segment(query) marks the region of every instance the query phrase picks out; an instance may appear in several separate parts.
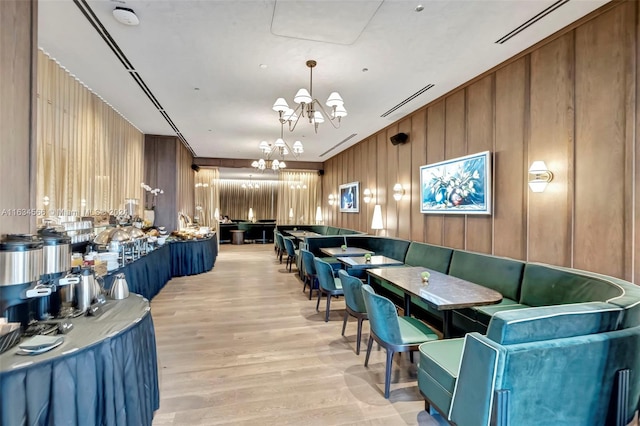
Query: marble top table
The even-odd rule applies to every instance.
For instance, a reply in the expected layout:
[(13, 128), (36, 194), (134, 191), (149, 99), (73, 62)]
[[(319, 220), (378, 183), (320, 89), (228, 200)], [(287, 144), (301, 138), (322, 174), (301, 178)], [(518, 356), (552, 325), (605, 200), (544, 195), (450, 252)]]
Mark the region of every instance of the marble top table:
[(365, 260), (364, 256), (354, 257), (338, 257), (338, 260), (348, 268), (360, 269), (364, 269), (377, 268), (391, 266), (399, 266), (404, 265), (404, 263), (395, 259), (380, 255), (372, 255), (370, 261)]
[(303, 239), (306, 237), (312, 237), (318, 236), (322, 235), (315, 232), (309, 231), (286, 231), (287, 233), (297, 239)]
[(323, 247), (319, 249), (323, 253), (329, 256), (336, 257), (348, 257), (363, 256), (366, 254), (374, 254), (374, 252), (372, 251), (356, 247), (348, 247), (344, 250), (340, 247)]
[[(502, 299), (502, 295), (494, 290), (479, 285), (459, 278), (422, 267), (406, 267), (404, 268), (386, 268), (368, 269), (369, 279), (373, 276), (390, 283), (404, 292), (405, 315), (410, 315), (411, 296), (417, 296), (438, 310), (443, 311), (443, 333), (445, 338), (451, 337), (452, 327), (452, 310), (476, 306), (489, 305), (499, 303)], [(421, 273), (426, 271), (430, 273), (428, 285), (422, 282)]]

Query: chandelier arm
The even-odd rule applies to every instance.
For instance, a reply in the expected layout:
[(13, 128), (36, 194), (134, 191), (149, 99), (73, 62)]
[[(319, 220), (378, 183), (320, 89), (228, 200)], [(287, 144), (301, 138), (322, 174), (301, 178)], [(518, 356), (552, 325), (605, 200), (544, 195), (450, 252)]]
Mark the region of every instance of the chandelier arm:
[[(291, 121), (288, 121), (289, 125), (289, 131), (292, 132), (294, 131), (297, 124), (304, 112), (304, 103), (300, 103), (292, 113), (296, 115), (296, 119), (292, 126)], [(301, 109), (300, 113), (297, 113), (299, 109)]]

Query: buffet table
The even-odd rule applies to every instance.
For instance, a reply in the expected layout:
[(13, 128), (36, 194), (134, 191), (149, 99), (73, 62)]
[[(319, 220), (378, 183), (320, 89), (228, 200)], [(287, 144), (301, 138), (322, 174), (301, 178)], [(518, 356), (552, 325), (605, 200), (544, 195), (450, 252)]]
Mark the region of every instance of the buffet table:
[(0, 355), (0, 425), (151, 425), (154, 411), (159, 408), (159, 396), (155, 337), (148, 299), (132, 294), (129, 298), (118, 301), (108, 300), (101, 315), (96, 317), (81, 317), (69, 320), (74, 326), (60, 346), (40, 355), (25, 356), (17, 355), (17, 346)]
[(217, 236), (215, 235), (210, 238), (198, 240), (182, 241), (175, 241), (169, 242), (146, 255), (120, 268), (109, 272), (104, 278), (104, 288), (110, 289), (117, 273), (124, 273), (131, 292), (138, 293), (150, 300), (154, 298), (172, 277), (198, 274), (206, 272), (213, 268), (218, 251)]

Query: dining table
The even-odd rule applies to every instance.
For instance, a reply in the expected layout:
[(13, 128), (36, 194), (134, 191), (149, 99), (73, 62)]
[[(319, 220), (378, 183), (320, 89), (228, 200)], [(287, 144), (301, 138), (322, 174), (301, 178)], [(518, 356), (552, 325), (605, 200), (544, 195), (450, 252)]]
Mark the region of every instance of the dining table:
[[(372, 276), (390, 284), (404, 292), (404, 316), (410, 316), (412, 295), (418, 297), (429, 305), (443, 313), (443, 332), (444, 338), (452, 338), (453, 328), (453, 310), (477, 306), (496, 304), (502, 300), (502, 295), (496, 291), (472, 282), (423, 267), (399, 267), (395, 268), (379, 268), (367, 269), (368, 281), (370, 285)], [(424, 282), (422, 276), (423, 271), (429, 273), (428, 281)]]
[(323, 247), (319, 250), (326, 255), (338, 258), (341, 257), (347, 257), (364, 256), (365, 254), (369, 254), (374, 255), (374, 252), (366, 249), (355, 247), (347, 247), (343, 249), (342, 247)]
[(351, 257), (349, 256), (338, 257), (337, 260), (345, 266), (345, 269), (366, 269), (386, 267), (396, 266), (400, 266), (404, 265), (404, 262), (381, 255), (373, 255), (368, 259), (364, 256)]

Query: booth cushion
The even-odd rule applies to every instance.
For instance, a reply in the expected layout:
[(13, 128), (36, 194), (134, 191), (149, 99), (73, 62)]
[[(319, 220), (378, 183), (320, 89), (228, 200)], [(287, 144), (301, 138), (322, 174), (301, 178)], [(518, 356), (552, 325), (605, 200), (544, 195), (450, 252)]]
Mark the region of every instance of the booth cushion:
[(424, 343), (419, 346), (420, 358), (418, 372), (419, 387), (422, 393), (427, 396), (432, 403), (439, 408), (446, 414), (448, 412), (458, 374), (459, 366), (463, 352), (464, 338), (458, 338), (456, 339), (447, 339)]
[(519, 300), (519, 290), (522, 273), (524, 266), (523, 262), (510, 259), (456, 250), (453, 253), (451, 263), (449, 270), (449, 274), (465, 280), (470, 281), (497, 291), (507, 298), (515, 300)]
[(377, 255), (382, 255), (400, 261), (404, 261), (410, 242), (406, 240), (372, 236), (351, 236), (346, 238), (347, 244), (349, 246), (358, 247), (372, 251)]
[(443, 273), (448, 273), (451, 257), (453, 253), (452, 249), (423, 243), (411, 242), (408, 248), (404, 262), (406, 264), (412, 266), (420, 266)]
[(624, 291), (622, 287), (595, 277), (591, 277), (547, 266), (535, 264), (526, 264), (521, 289), (520, 303), (532, 306), (539, 306), (598, 301), (604, 301), (622, 295)]

